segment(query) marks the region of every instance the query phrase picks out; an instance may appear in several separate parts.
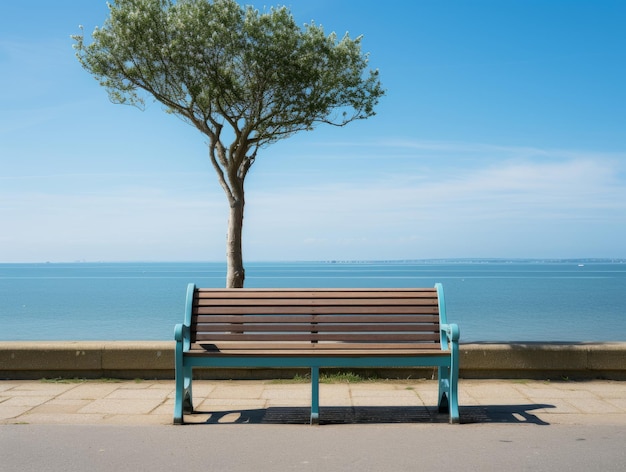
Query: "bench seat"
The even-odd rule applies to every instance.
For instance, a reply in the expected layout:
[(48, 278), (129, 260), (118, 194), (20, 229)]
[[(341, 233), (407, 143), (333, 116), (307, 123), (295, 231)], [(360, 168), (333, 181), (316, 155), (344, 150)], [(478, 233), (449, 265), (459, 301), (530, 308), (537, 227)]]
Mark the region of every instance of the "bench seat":
[(439, 368), (439, 409), (450, 413), (450, 422), (459, 422), (457, 395), (458, 371), (458, 326), (446, 322), (443, 288), (439, 283), (432, 289), (201, 289), (189, 284), (184, 322), (175, 327), (176, 351), (176, 393), (174, 423), (183, 423), (183, 411), (193, 411), (192, 387), (193, 367), (256, 367), (277, 368), (298, 367), (311, 369), (312, 402), (311, 407), (311, 423), (319, 422), (319, 369), (333, 367), (418, 367), (431, 366)]
[(357, 357), (370, 356), (374, 354), (378, 356), (400, 356), (404, 357), (417, 356), (436, 356), (449, 357), (449, 352), (429, 348), (407, 347), (398, 348), (392, 344), (367, 347), (364, 343), (356, 346), (342, 346), (301, 344), (297, 345), (278, 344), (254, 345), (224, 342), (217, 344), (191, 344), (189, 351), (184, 354), (190, 357), (198, 356), (203, 357), (208, 353), (217, 357), (239, 357), (262, 356), (268, 357), (295, 356), (301, 355), (307, 357), (313, 356), (328, 357), (336, 356)]

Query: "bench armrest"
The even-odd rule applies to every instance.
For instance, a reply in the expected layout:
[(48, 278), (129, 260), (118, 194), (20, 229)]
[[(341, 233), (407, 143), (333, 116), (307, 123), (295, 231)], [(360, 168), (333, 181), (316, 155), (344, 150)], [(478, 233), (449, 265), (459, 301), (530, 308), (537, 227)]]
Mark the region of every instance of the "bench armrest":
[(450, 341), (458, 341), (460, 336), (460, 332), (457, 324), (453, 323), (449, 323), (451, 324), (442, 324), (440, 327), (441, 331), (445, 333)]
[(458, 325), (454, 323), (448, 324), (441, 324), (440, 328), (442, 336), (442, 345), (444, 340), (448, 341), (444, 344), (458, 344), (460, 336), (460, 331)]
[(184, 336), (183, 331), (183, 324), (181, 323), (175, 325), (174, 336), (175, 340), (179, 342), (183, 341)]
[(190, 348), (190, 331), (189, 327), (181, 323), (175, 325), (174, 336), (175, 340), (177, 344), (177, 348), (178, 350), (180, 345), (181, 352)]
[(176, 347), (177, 354), (181, 354), (190, 349), (191, 341), (191, 331), (190, 329), (192, 317), (192, 312), (194, 301), (194, 297), (196, 290), (194, 283), (189, 283), (187, 289), (184, 317), (184, 322), (180, 324), (175, 325), (175, 329), (174, 336), (177, 344)]

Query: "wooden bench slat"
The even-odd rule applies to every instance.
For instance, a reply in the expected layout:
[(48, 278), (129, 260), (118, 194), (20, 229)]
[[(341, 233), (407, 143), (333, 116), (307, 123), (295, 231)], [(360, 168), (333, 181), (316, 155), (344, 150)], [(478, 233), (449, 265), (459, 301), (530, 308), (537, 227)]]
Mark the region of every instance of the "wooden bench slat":
[[(239, 351), (235, 353), (228, 352), (218, 353), (215, 354), (216, 357), (237, 356), (254, 358), (255, 357), (283, 357), (287, 355), (292, 356), (296, 356), (301, 355), (305, 356), (326, 357), (348, 357), (359, 358), (366, 354), (365, 352), (327, 351), (304, 352), (300, 351), (278, 351), (256, 350), (251, 350), (247, 351)], [(426, 352), (422, 351), (413, 351), (405, 353), (399, 353), (396, 351), (388, 351), (382, 350), (376, 352), (376, 357), (416, 357), (423, 355), (439, 356), (444, 357), (449, 356), (449, 354), (442, 353), (435, 350)]]
[[(233, 352), (226, 351), (212, 354), (212, 356), (219, 357), (248, 357), (252, 358), (259, 357), (273, 357), (298, 356), (331, 357), (347, 357), (360, 358), (367, 354), (365, 351), (344, 351), (340, 350), (314, 351), (274, 351), (262, 349), (263, 350), (244, 350)], [(414, 350), (407, 352), (400, 352), (392, 350), (382, 350), (374, 352), (377, 357), (417, 357), (426, 355), (443, 357), (450, 356), (445, 351), (435, 350)], [(191, 352), (187, 354), (191, 357), (201, 357), (206, 356), (206, 353), (201, 353)]]
[(343, 324), (350, 323), (360, 324), (369, 323), (439, 323), (439, 319), (437, 315), (425, 314), (393, 314), (381, 316), (364, 314), (332, 315), (314, 315), (310, 314), (298, 315), (199, 315), (195, 317), (196, 324), (211, 323), (282, 323), (301, 323), (306, 324), (314, 322), (321, 323), (339, 323)]
[[(227, 350), (212, 352), (211, 355), (218, 357), (223, 356), (262, 357), (283, 357), (287, 355), (294, 356), (339, 357), (362, 357), (372, 351), (358, 350), (330, 349), (320, 350), (317, 349), (313, 350), (274, 350), (263, 348), (261, 349), (249, 349)], [(412, 349), (408, 350), (386, 349), (375, 350), (376, 356), (411, 357), (416, 357), (421, 355), (436, 356), (446, 357), (450, 354), (438, 349)], [(187, 355), (200, 357), (206, 356), (207, 352), (193, 351), (189, 351)]]
[(214, 323), (199, 323), (194, 326), (196, 331), (204, 333), (214, 332), (215, 333), (236, 331), (255, 332), (358, 332), (364, 331), (373, 332), (422, 332), (426, 331), (435, 332), (439, 332), (438, 326), (432, 323), (424, 324), (407, 323), (401, 324), (397, 323), (389, 324), (378, 323), (374, 324), (343, 324), (337, 323), (285, 324), (271, 323), (256, 324), (250, 323), (242, 324), (226, 323), (228, 324)]
[(260, 306), (283, 307), (283, 306), (294, 307), (329, 306), (397, 306), (436, 306), (438, 302), (436, 298), (419, 299), (411, 298), (393, 299), (383, 299), (379, 298), (363, 299), (338, 299), (330, 298), (300, 299), (271, 298), (256, 299), (244, 298), (222, 299), (208, 299), (198, 300), (195, 306)]
[(286, 307), (262, 306), (228, 307), (214, 307), (199, 307), (194, 309), (194, 314), (214, 314), (218, 315), (235, 314), (248, 314), (252, 315), (259, 314), (272, 314), (276, 315), (283, 314), (287, 315), (294, 314), (403, 314), (438, 314), (438, 306), (384, 306), (346, 306)]
[(427, 333), (413, 333), (409, 334), (397, 333), (339, 333), (274, 333), (270, 334), (262, 333), (232, 333), (196, 333), (196, 337), (192, 337), (192, 341), (219, 341), (234, 340), (243, 341), (247, 340), (252, 341), (319, 341), (386, 341), (407, 342), (426, 340), (435, 340), (440, 335)]
[(417, 351), (422, 351), (441, 350), (439, 343), (432, 343), (428, 342), (407, 344), (391, 343), (363, 343), (353, 342), (349, 343), (339, 342), (331, 342), (314, 344), (299, 342), (264, 342), (260, 343), (250, 342), (223, 341), (218, 343), (195, 343), (191, 344), (189, 352), (201, 353), (226, 352), (236, 352), (242, 350), (258, 350), (285, 351), (303, 352), (316, 353), (320, 351), (352, 351), (364, 353), (381, 350), (390, 351), (400, 351), (410, 353)]
[(377, 290), (373, 289), (319, 289), (313, 290), (291, 289), (208, 289), (198, 288), (196, 291), (196, 299), (204, 299), (219, 298), (223, 299), (246, 298), (279, 298), (302, 299), (331, 298), (342, 299), (363, 298), (437, 298), (437, 293), (435, 289), (381, 289)]

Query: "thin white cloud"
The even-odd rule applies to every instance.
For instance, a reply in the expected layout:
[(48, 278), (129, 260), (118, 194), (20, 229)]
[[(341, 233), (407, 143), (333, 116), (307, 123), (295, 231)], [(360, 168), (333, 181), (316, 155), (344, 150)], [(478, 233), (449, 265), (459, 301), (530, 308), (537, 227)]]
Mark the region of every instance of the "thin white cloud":
[[(411, 253), (416, 244), (436, 246), (440, 255), (470, 255), (476, 250), (488, 257), (490, 248), (495, 252), (513, 254), (523, 250), (524, 233), (529, 243), (535, 237), (533, 250), (558, 248), (560, 239), (566, 239), (569, 231), (590, 235), (581, 244), (581, 250), (600, 238), (603, 230), (626, 218), (626, 186), (619, 178), (621, 167), (612, 159), (574, 159), (527, 161), (513, 160), (497, 162), (471, 171), (464, 170), (447, 173), (431, 173), (427, 182), (406, 174), (386, 175), (378, 180), (370, 179), (366, 182), (320, 184), (269, 192), (256, 192), (249, 196), (248, 234), (260, 245), (262, 239), (274, 233), (274, 243), (287, 245), (295, 239), (309, 247), (317, 247), (322, 252), (348, 247), (359, 252), (361, 259), (368, 253), (392, 252), (399, 258)], [(510, 238), (511, 228), (517, 228), (519, 238)], [(463, 254), (463, 240), (469, 243)], [(550, 235), (538, 236), (544, 230)], [(391, 252), (388, 245), (397, 245)], [(507, 245), (504, 241), (508, 237), (511, 242)], [(617, 250), (615, 239), (612, 250)]]
[[(0, 220), (8, 222), (0, 236), (0, 261), (52, 260), (126, 260), (149, 259), (154, 260), (193, 259), (194, 248), (198, 254), (206, 254), (205, 260), (223, 255), (223, 238), (226, 219), (226, 207), (214, 199), (177, 196), (156, 189), (139, 188), (112, 195), (86, 194), (15, 193), (9, 198), (5, 195), (0, 195)], [(217, 241), (221, 250), (216, 252)]]
[[(587, 256), (597, 246), (617, 257), (626, 216), (626, 186), (622, 180), (623, 164), (612, 155), (572, 152), (567, 157), (557, 151), (546, 151), (523, 157), (513, 147), (507, 152), (496, 152), (471, 166), (456, 166), (450, 155), (447, 162), (434, 161), (429, 165), (409, 159), (386, 166), (381, 171), (349, 172), (353, 163), (349, 161), (346, 175), (324, 174), (325, 163), (318, 166), (315, 174), (256, 175), (254, 185), (248, 187), (244, 231), (246, 260), (444, 257), (460, 256), (527, 257), (543, 251), (556, 257), (571, 233), (578, 233), (579, 244), (564, 255)], [(62, 173), (53, 176), (32, 174), (4, 178), (15, 188), (0, 194), (0, 220), (12, 222), (0, 237), (2, 245), (0, 260), (20, 260), (34, 246), (41, 261), (50, 253), (66, 259), (194, 259), (223, 259), (227, 216), (226, 202), (211, 173), (125, 173)], [(85, 181), (79, 192), (75, 185), (59, 185), (35, 191), (37, 182)], [(21, 178), (30, 185), (15, 189)]]

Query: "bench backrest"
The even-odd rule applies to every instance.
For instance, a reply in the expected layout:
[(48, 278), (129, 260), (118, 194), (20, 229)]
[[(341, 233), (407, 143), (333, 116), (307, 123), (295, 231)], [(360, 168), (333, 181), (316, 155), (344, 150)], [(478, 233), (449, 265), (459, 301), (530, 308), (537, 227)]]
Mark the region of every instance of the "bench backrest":
[[(254, 344), (265, 343), (309, 343), (321, 349), (325, 343), (331, 346), (348, 343), (353, 347), (359, 344), (369, 346), (375, 343), (377, 348), (391, 348), (410, 343), (411, 347), (440, 349), (440, 303), (438, 292), (441, 287), (410, 289), (212, 289), (196, 288), (191, 285), (188, 294), (189, 325), (191, 329), (191, 343), (236, 341)], [(444, 317), (441, 322), (445, 322), (445, 307), (441, 307)]]

